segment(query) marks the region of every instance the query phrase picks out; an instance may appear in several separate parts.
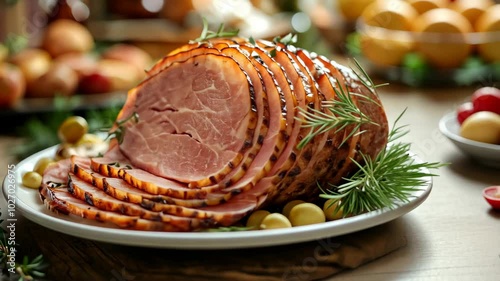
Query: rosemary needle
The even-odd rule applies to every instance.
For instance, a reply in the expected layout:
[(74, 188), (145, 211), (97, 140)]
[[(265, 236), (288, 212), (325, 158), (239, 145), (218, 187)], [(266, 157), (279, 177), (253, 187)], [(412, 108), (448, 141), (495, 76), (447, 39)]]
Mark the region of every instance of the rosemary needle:
[(310, 109), (311, 111), (299, 108), (299, 113), (304, 119), (302, 126), (306, 128), (309, 127), (313, 129), (298, 143), (298, 148), (301, 149), (316, 136), (332, 130), (338, 132), (350, 125), (356, 125), (344, 139), (342, 143), (356, 134), (363, 133), (360, 130), (361, 125), (369, 123), (371, 124), (378, 125), (378, 124), (370, 120), (368, 116), (359, 109), (352, 99), (352, 94), (362, 98), (369, 100), (367, 101), (376, 102), (368, 97), (351, 93), (347, 93), (337, 80), (337, 87), (334, 88), (336, 99), (334, 100), (324, 101), (321, 106), (330, 112), (330, 115), (318, 109)]

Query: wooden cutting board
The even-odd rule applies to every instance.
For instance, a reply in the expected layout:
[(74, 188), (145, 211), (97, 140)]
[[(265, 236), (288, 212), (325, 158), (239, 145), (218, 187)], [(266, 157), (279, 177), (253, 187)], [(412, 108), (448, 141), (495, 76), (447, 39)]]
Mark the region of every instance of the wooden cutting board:
[(41, 253), (49, 264), (47, 280), (100, 281), (149, 280), (255, 280), (259, 281), (290, 280), (315, 280), (327, 278), (347, 269), (353, 269), (398, 249), (407, 244), (402, 226), (395, 221), (359, 232), (338, 237), (319, 240), (298, 244), (270, 247), (230, 250), (172, 250), (125, 246), (96, 242), (67, 235), (53, 231), (21, 217), (16, 225), (20, 250), (32, 258)]

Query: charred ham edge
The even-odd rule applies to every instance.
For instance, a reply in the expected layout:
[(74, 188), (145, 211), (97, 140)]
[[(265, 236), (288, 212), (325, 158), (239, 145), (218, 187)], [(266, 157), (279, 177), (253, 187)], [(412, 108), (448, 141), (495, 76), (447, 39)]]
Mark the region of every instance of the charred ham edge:
[(68, 182), (68, 190), (70, 194), (92, 206), (104, 211), (114, 212), (133, 217), (139, 217), (147, 220), (169, 224), (186, 231), (209, 227), (215, 225), (211, 217), (195, 218), (188, 218), (180, 216), (175, 216), (160, 212), (154, 212), (143, 208), (139, 205), (125, 201), (119, 200), (109, 195), (102, 190), (80, 179), (72, 173), (70, 171)]
[[(102, 181), (94, 180), (95, 185), (102, 184), (110, 190), (101, 192), (107, 197), (99, 196), (97, 202), (95, 197), (90, 198), (94, 192), (87, 192), (87, 199), (82, 192), (74, 192), (81, 198), (105, 208), (111, 203), (114, 208), (119, 210), (122, 206), (115, 204), (125, 203), (117, 198), (133, 203), (135, 203), (146, 210), (150, 210), (154, 212), (160, 212), (171, 215), (181, 217), (203, 219), (203, 225), (208, 225), (209, 222), (217, 225), (228, 226), (233, 224), (241, 219), (263, 202), (266, 193), (270, 183), (259, 187), (255, 187), (245, 192), (235, 195), (225, 203), (214, 206), (207, 206), (196, 208), (192, 208), (176, 205), (167, 204), (150, 200), (145, 198), (139, 193), (129, 193), (125, 190), (111, 190), (117, 186), (106, 185), (108, 180), (121, 180), (116, 178), (110, 179), (104, 177)], [(73, 187), (82, 189), (81, 185), (84, 181), (88, 186), (92, 185), (85, 180), (76, 175), (77, 178), (80, 178), (79, 185)], [(260, 181), (265, 183), (265, 180)], [(136, 202), (132, 201), (139, 200)]]
[[(296, 148), (297, 141), (301, 130), (302, 120), (299, 115), (299, 108), (306, 110), (306, 97), (307, 87), (308, 87), (303, 75), (293, 66), (292, 59), (287, 57), (284, 52), (282, 52), (280, 47), (271, 45), (272, 50), (276, 50), (275, 54), (272, 58), (281, 69), (284, 74), (291, 91), (295, 106), (292, 111), (289, 111), (290, 116), (294, 117), (292, 130), (290, 134), (289, 140), (283, 152), (281, 157), (277, 160), (276, 164), (270, 172), (270, 175), (278, 174), (282, 171), (287, 170), (292, 166), (296, 159), (298, 152)], [(267, 52), (270, 52), (266, 49), (270, 45), (259, 44), (262, 42), (258, 40), (257, 47)]]
[[(216, 205), (228, 200), (227, 193), (217, 197), (218, 193), (213, 193), (213, 197), (209, 194), (205, 199), (191, 198), (180, 199), (166, 195), (159, 195), (151, 194), (142, 190), (132, 186), (120, 178), (108, 177), (93, 172), (90, 168), (90, 160), (91, 159), (73, 156), (71, 159), (71, 172), (80, 179), (102, 190), (111, 196), (119, 200), (125, 201), (138, 204), (144, 204), (144, 200), (148, 200), (148, 202), (157, 202), (163, 204), (177, 205), (189, 207), (197, 207), (209, 205)], [(189, 191), (195, 192), (200, 190), (185, 189)], [(199, 196), (199, 194), (195, 194), (194, 196)]]
[[(317, 143), (317, 148), (306, 168), (298, 175), (294, 179), (284, 190), (284, 194), (293, 197), (299, 197), (306, 200), (315, 199), (319, 192), (319, 188), (315, 187), (318, 176), (315, 175), (325, 175), (321, 178), (327, 179), (330, 175), (334, 175), (336, 170), (331, 168), (342, 164), (340, 162), (352, 150), (354, 146), (348, 146), (349, 142), (355, 143), (357, 135), (353, 135), (346, 145), (339, 146), (346, 139), (348, 134), (354, 129), (355, 125), (351, 125), (338, 132), (334, 130), (324, 133)], [(330, 76), (329, 70), (316, 62), (311, 58), (313, 55), (301, 49), (294, 49), (297, 56), (303, 61), (318, 84), (319, 90), (325, 97), (324, 101), (330, 101), (336, 98), (335, 88), (339, 86), (335, 82), (339, 77), (334, 78)], [(321, 104), (322, 111), (326, 114), (332, 114), (325, 107)], [(342, 80), (340, 80), (340, 85), (343, 85)], [(356, 101), (354, 96), (352, 101)]]
[[(118, 146), (114, 146), (102, 157), (90, 159), (90, 166), (91, 170), (101, 176), (124, 179), (128, 184), (153, 195), (163, 195), (183, 199), (189, 199), (202, 198), (206, 197), (206, 194), (220, 189), (220, 186), (207, 187), (202, 190), (188, 188), (186, 184), (179, 183), (162, 177), (159, 177), (143, 170), (133, 167), (129, 160), (124, 157)], [(85, 175), (82, 171), (81, 175)], [(93, 180), (96, 180), (94, 176)], [(89, 183), (91, 179), (89, 177)]]
[[(292, 167), (288, 170), (282, 170), (277, 173), (277, 176), (274, 180), (277, 186), (270, 190), (266, 203), (270, 204), (271, 203), (282, 204), (289, 196), (283, 192), (294, 179), (299, 174), (305, 169), (317, 150), (318, 143), (321, 138), (320, 136), (315, 138), (304, 147), (300, 151)], [(294, 66), (297, 72), (302, 74), (301, 77), (307, 83), (309, 92), (306, 96), (307, 106), (316, 110), (321, 110), (321, 103), (324, 99), (324, 96), (317, 91), (319, 87), (315, 81), (313, 76), (303, 61), (292, 51), (290, 51), (288, 47), (278, 43), (280, 49), (274, 48), (275, 52), (281, 51), (286, 53), (289, 58), (294, 62)], [(311, 128), (301, 128), (297, 142), (298, 141), (303, 138), (306, 134), (310, 132)], [(267, 45), (273, 48), (274, 44), (259, 40), (263, 44)]]
[[(249, 191), (238, 195), (231, 202), (221, 205), (196, 209), (183, 208), (178, 206), (170, 213), (166, 212), (161, 215), (163, 221), (149, 220), (144, 219), (139, 216), (132, 216), (121, 214), (122, 210), (118, 212), (108, 211), (102, 209), (108, 208), (115, 208), (118, 206), (106, 206), (111, 202), (105, 202), (111, 198), (105, 194), (99, 194), (100, 198), (95, 197), (95, 190), (87, 194), (85, 200), (78, 199), (71, 194), (67, 188), (51, 188), (48, 183), (55, 182), (61, 183), (67, 181), (70, 174), (70, 159), (60, 161), (55, 165), (51, 165), (44, 175), (42, 185), (40, 189), (40, 195), (45, 205), (51, 206), (51, 210), (66, 214), (72, 214), (83, 218), (95, 220), (102, 222), (110, 222), (115, 225), (124, 228), (138, 230), (165, 231), (193, 231), (202, 228), (207, 228), (216, 225), (229, 226), (240, 220), (264, 201), (267, 188), (253, 189)], [(80, 187), (83, 183), (88, 188), (92, 187), (83, 180), (79, 181)], [(111, 204), (124, 204), (124, 202), (118, 201), (112, 201)], [(73, 183), (70, 188), (74, 188), (73, 193), (78, 194)], [(96, 204), (102, 208), (100, 209), (89, 204)], [(124, 212), (126, 212), (127, 207), (125, 207)]]
[(175, 232), (183, 230), (171, 224), (167, 224), (160, 222), (148, 221), (135, 216), (127, 216), (112, 212), (102, 211), (95, 207), (89, 205), (85, 202), (72, 196), (67, 190), (66, 185), (59, 187), (51, 187), (51, 183), (66, 183), (70, 167), (69, 159), (66, 159), (49, 166), (44, 174), (42, 184), (39, 190), (42, 202), (52, 211), (68, 215), (71, 214), (82, 218), (111, 223), (111, 225), (117, 226), (121, 228), (128, 229), (154, 231), (168, 231)]
[[(181, 63), (177, 63), (144, 81), (135, 93), (135, 111), (140, 117), (140, 122), (124, 124), (126, 132), (120, 147), (124, 154), (133, 151), (133, 156), (130, 160), (134, 166), (150, 171), (155, 174), (182, 182), (189, 182), (204, 179), (222, 169), (230, 169), (231, 163), (240, 163), (244, 153), (251, 145), (257, 120), (252, 87), (244, 70), (233, 60), (224, 56), (213, 54), (204, 54), (192, 57)], [(162, 96), (148, 95), (155, 91), (162, 91)], [(171, 149), (157, 150), (161, 147), (170, 147)], [(167, 81), (177, 81), (177, 83), (167, 83)], [(146, 126), (146, 124), (157, 124), (154, 126)]]

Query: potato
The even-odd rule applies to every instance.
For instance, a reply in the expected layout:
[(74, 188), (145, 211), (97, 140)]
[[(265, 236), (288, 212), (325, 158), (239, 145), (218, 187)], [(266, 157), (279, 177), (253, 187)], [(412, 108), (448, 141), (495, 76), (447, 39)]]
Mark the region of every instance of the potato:
[(131, 64), (137, 67), (138, 72), (141, 78), (145, 78), (145, 70), (149, 68), (153, 61), (151, 57), (147, 52), (140, 48), (130, 44), (116, 44), (111, 47), (102, 53), (101, 57), (104, 59), (111, 59), (120, 60)]
[(14, 105), (24, 96), (26, 84), (25, 79), (19, 67), (15, 65), (7, 63), (0, 63), (0, 107), (11, 107)]
[(26, 82), (28, 86), (34, 81), (47, 72), (50, 67), (51, 63), (51, 58), (49, 54), (44, 50), (36, 48), (29, 48), (21, 51), (14, 55), (10, 58), (10, 62), (18, 66), (23, 74), (25, 78)]
[(463, 123), (460, 129), (460, 135), (465, 138), (475, 141), (493, 144), (500, 144), (500, 115), (493, 112), (485, 111), (481, 111), (473, 114), (468, 117)]
[(135, 66), (129, 63), (120, 60), (108, 59), (101, 59), (98, 63), (97, 69), (97, 73), (103, 76), (108, 78), (111, 83), (111, 87), (110, 91), (119, 91), (128, 90), (136, 85), (141, 79)]
[(80, 78), (87, 74), (89, 74), (95, 71), (97, 67), (97, 59), (93, 56), (87, 53), (68, 53), (59, 56), (52, 61), (55, 63), (59, 63), (64, 64), (68, 66), (76, 72)]
[(76, 72), (68, 66), (64, 64), (60, 63), (53, 63), (47, 72), (32, 83), (28, 88), (27, 97), (53, 97), (57, 95), (68, 96), (74, 94), (78, 85), (78, 76)]
[(82, 53), (89, 52), (94, 46), (94, 38), (88, 29), (81, 24), (75, 21), (67, 19), (58, 19), (48, 25), (43, 36), (42, 43), (43, 49), (47, 50), (52, 57), (57, 57), (63, 54), (70, 53)]

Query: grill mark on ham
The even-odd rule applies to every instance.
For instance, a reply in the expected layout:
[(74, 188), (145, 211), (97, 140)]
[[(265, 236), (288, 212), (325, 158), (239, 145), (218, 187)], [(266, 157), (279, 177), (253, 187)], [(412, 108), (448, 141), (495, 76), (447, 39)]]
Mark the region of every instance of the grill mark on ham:
[(206, 220), (203, 224), (197, 225), (197, 222), (203, 221), (179, 217), (172, 217), (172, 221), (167, 223), (142, 219), (138, 216), (128, 216), (116, 212), (104, 211), (96, 207), (92, 206), (70, 194), (66, 186), (56, 187), (50, 187), (50, 182), (66, 183), (70, 170), (70, 160), (66, 159), (48, 167), (44, 174), (42, 184), (40, 188), (40, 197), (42, 201), (50, 210), (65, 214), (72, 214), (78, 217), (94, 220), (101, 222), (107, 222), (112, 224), (104, 224), (104, 226), (117, 226), (121, 228), (125, 228), (139, 230), (179, 232), (177, 231), (190, 231), (201, 228), (204, 228), (214, 224), (211, 220)]
[(200, 207), (216, 205), (226, 202), (233, 196), (242, 192), (235, 187), (223, 189), (209, 193), (201, 189), (187, 189), (193, 193), (200, 192), (200, 196), (194, 194), (193, 198), (181, 199), (164, 195), (159, 195), (151, 194), (136, 188), (130, 185), (122, 179), (118, 178), (107, 177), (99, 174), (95, 174), (90, 168), (90, 159), (73, 156), (71, 160), (71, 169), (72, 173), (82, 180), (102, 190), (109, 195), (117, 199), (146, 206), (151, 209), (168, 208), (172, 207), (157, 207), (163, 204), (172, 205), (176, 205), (193, 208), (194, 207)]
[[(313, 155), (317, 150), (318, 143), (322, 136), (317, 136), (310, 141), (306, 146), (302, 148), (295, 162), (290, 169), (281, 171), (278, 172), (278, 176), (274, 181), (276, 184), (276, 188), (272, 189), (268, 197), (268, 202), (274, 202), (279, 205), (284, 204), (288, 197), (283, 191), (292, 183), (298, 174), (293, 172), (290, 176), (290, 171), (303, 171), (307, 166), (310, 160), (302, 156), (305, 155)], [(293, 63), (294, 67), (298, 69), (304, 76), (307, 83), (306, 107), (310, 113), (312, 109), (321, 110), (321, 102), (325, 99), (323, 95), (318, 92), (319, 87), (315, 81), (313, 75), (302, 60), (296, 53), (296, 49), (289, 46), (278, 44), (281, 49)], [(297, 141), (299, 141), (312, 130), (309, 128), (301, 128)]]
[[(122, 201), (126, 198), (132, 203), (139, 204), (141, 207), (154, 212), (161, 212), (172, 215), (186, 217), (209, 220), (222, 225), (230, 225), (239, 220), (252, 210), (256, 208), (260, 199), (267, 192), (268, 186), (255, 187), (245, 192), (227, 190), (229, 196), (227, 200), (222, 200), (218, 205), (208, 206), (201, 204), (196, 207), (188, 207), (180, 205), (173, 205), (168, 203), (158, 202), (159, 198), (161, 202), (167, 197), (158, 197), (146, 198), (145, 194), (136, 189), (135, 193), (132, 187), (123, 186), (124, 182), (120, 183), (118, 178), (111, 179), (104, 177), (101, 181), (93, 181), (98, 183), (96, 187), (100, 189), (99, 184), (110, 187), (106, 195), (114, 198), (119, 197)], [(88, 176), (85, 175), (85, 169), (78, 168), (73, 170), (79, 171), (75, 175), (88, 184)], [(104, 207), (109, 198), (104, 202), (98, 202)], [(117, 210), (123, 207), (114, 206)], [(170, 197), (171, 203), (175, 202)], [(178, 199), (175, 203), (181, 203)], [(94, 199), (92, 204), (96, 204)], [(186, 204), (190, 202), (186, 200)], [(103, 200), (102, 197), (98, 200)]]
[(307, 80), (305, 76), (298, 67), (295, 66), (292, 58), (279, 47), (273, 47), (273, 45), (270, 41), (259, 40), (258, 44), (264, 48), (271, 46), (271, 50), (276, 50), (274, 57), (275, 61), (280, 64), (284, 72), (289, 75), (288, 82), (295, 81), (290, 86), (293, 91), (297, 104), (294, 110), (294, 122), (293, 130), (290, 136), (290, 140), (283, 154), (284, 156), (279, 159), (278, 162), (271, 172), (271, 174), (281, 173), (277, 170), (286, 170), (290, 168), (296, 160), (296, 156), (298, 152), (296, 147), (298, 138), (301, 128), (302, 120), (299, 115), (298, 107), (306, 110), (306, 93), (308, 88), (307, 84)]
[[(335, 159), (342, 159), (336, 155), (342, 156), (342, 149), (338, 149), (339, 145), (349, 132), (354, 128), (353, 124), (340, 131), (332, 130), (325, 134), (318, 140), (316, 149), (314, 153), (311, 157), (306, 167), (296, 174), (293, 182), (289, 183), (283, 192), (292, 196), (302, 197), (306, 200), (305, 195), (309, 196), (313, 198), (317, 196), (318, 190), (315, 186), (318, 181), (314, 175), (319, 174), (323, 175), (330, 174), (334, 174), (335, 170), (331, 169), (330, 165), (334, 165)], [(297, 54), (308, 67), (315, 79), (321, 92), (325, 95), (325, 100), (329, 101), (336, 98), (334, 87), (331, 83), (330, 79), (329, 70), (325, 68), (319, 63), (311, 59), (311, 55), (302, 49), (297, 49)], [(322, 105), (323, 113), (330, 114), (329, 110)], [(329, 138), (333, 146), (327, 146)], [(297, 187), (300, 183), (300, 188)], [(325, 182), (319, 182), (322, 184)], [(322, 177), (326, 178), (327, 176)]]

